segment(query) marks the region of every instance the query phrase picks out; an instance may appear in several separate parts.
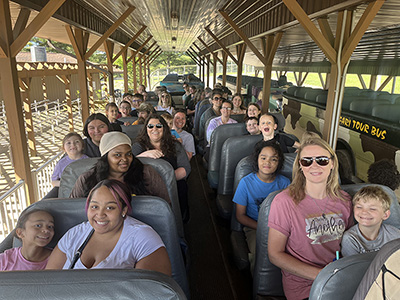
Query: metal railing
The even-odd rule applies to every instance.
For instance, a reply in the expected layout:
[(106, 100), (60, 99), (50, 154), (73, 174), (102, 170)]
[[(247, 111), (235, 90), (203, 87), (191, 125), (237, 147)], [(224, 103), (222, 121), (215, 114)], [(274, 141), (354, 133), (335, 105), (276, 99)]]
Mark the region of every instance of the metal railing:
[(11, 188), (10, 190), (0, 197), (0, 225), (1, 223), (0, 232), (0, 239), (2, 240), (15, 228), (18, 218), (20, 214), (27, 206), (26, 195), (25, 184), (24, 180), (20, 180), (17, 185)]
[(51, 177), (53, 173), (55, 165), (56, 165), (59, 159), (63, 156), (64, 152), (62, 151), (52, 157), (45, 163), (37, 169), (32, 172), (33, 178), (36, 185), (36, 199), (41, 200), (53, 187)]

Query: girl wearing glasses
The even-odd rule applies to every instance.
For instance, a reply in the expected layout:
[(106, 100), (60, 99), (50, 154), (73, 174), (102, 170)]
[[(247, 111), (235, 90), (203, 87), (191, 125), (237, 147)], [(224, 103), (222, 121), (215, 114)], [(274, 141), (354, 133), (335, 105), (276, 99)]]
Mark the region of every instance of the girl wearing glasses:
[(311, 137), (305, 139), (300, 146), (293, 168), (293, 181), (288, 188), (276, 196), (272, 203), (269, 215), (268, 224), (270, 228), (268, 240), (268, 254), (271, 262), (282, 269), (283, 288), (287, 299), (303, 299), (308, 298), (312, 283), (320, 271), (336, 258), (336, 251), (340, 251), (340, 244), (344, 231), (353, 225), (350, 196), (339, 188), (338, 162), (335, 152), (322, 138)]
[(162, 92), (160, 97), (159, 100), (158, 105), (156, 108), (157, 111), (166, 111), (170, 114), (172, 115), (173, 113), (172, 101), (170, 100), (172, 99), (170, 94), (166, 92)]
[(163, 159), (169, 162), (175, 170), (175, 176), (177, 181), (178, 193), (183, 221), (188, 220), (187, 187), (186, 179), (191, 170), (190, 164), (186, 152), (181, 144), (177, 141), (173, 139), (166, 121), (160, 116), (156, 114), (152, 114), (146, 119), (143, 130), (139, 134), (135, 142), (132, 146), (132, 153), (138, 157), (147, 157), (155, 159)]

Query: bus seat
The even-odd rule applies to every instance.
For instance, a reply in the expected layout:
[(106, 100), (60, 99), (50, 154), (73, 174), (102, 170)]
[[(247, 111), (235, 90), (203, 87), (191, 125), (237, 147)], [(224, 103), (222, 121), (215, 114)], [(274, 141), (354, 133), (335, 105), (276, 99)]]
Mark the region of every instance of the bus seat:
[[(189, 294), (189, 288), (180, 245), (180, 242), (174, 217), (171, 208), (166, 201), (160, 198), (151, 196), (134, 196), (132, 199), (132, 211), (131, 216), (151, 226), (161, 237), (165, 245), (171, 262), (172, 270), (172, 276), (188, 296)], [(62, 199), (55, 199), (36, 202), (26, 209), (38, 208), (46, 209), (53, 215), (55, 222), (55, 233), (53, 238), (49, 245), (51, 248), (55, 247), (58, 241), (70, 228), (87, 220), (85, 209), (86, 198), (66, 198)], [(21, 246), (21, 241), (15, 238), (13, 247)]]
[(79, 176), (87, 171), (93, 167), (97, 163), (98, 158), (89, 158), (73, 162), (66, 167), (63, 172), (61, 176), (59, 189), (58, 198), (69, 198), (71, 194), (73, 188)]
[(377, 184), (361, 183), (357, 184), (342, 185), (341, 187), (343, 190), (350, 194), (351, 197), (353, 197), (355, 193), (363, 187), (368, 186), (378, 186), (382, 188), (389, 196), (391, 200), (390, 213), (391, 211), (390, 217), (386, 220), (382, 221), (386, 224), (388, 224), (400, 229), (400, 206), (395, 193), (393, 190), (386, 186)]
[(352, 299), (362, 278), (375, 256), (377, 252), (372, 252), (345, 257), (328, 264), (317, 276), (312, 285), (309, 298), (311, 300), (321, 300)]
[(210, 107), (211, 107), (211, 104), (209, 100), (208, 99), (204, 99), (196, 104), (195, 108), (194, 125), (194, 129), (193, 133), (195, 137), (198, 137), (199, 133), (199, 130), (198, 130), (200, 122), (201, 115)]
[(362, 96), (364, 96), (372, 100), (376, 100), (378, 97), (379, 96), (383, 95), (387, 97), (387, 96), (391, 95), (387, 92), (383, 91), (365, 90), (364, 90), (360, 92), (361, 97)]
[(263, 202), (260, 207), (257, 227), (256, 244), (256, 257), (253, 278), (253, 294), (254, 298), (257, 296), (276, 296), (280, 297), (284, 296), (282, 284), (282, 279), (281, 270), (269, 261), (268, 252), (268, 235), (269, 231), (268, 222), (268, 217), (271, 204), (274, 198), (280, 191), (276, 191), (269, 194), (267, 198)]
[(255, 144), (262, 140), (262, 135), (245, 135), (243, 136), (237, 136), (228, 138), (223, 144), (221, 154), (221, 159), (219, 171), (218, 190), (218, 194), (216, 200), (218, 210), (220, 215), (225, 219), (229, 219), (232, 213), (232, 204), (233, 186), (236, 167), (242, 158), (253, 153)]
[(308, 87), (301, 87), (294, 92), (294, 96), (299, 99), (305, 99), (305, 96), (306, 92), (314, 90), (312, 88)]
[(139, 133), (143, 128), (144, 124), (140, 124), (136, 125), (128, 125), (130, 126), (121, 125), (122, 131), (123, 132), (128, 135), (132, 142), (134, 141)]
[(358, 95), (360, 94), (362, 90), (361, 90), (357, 87), (345, 87), (344, 92), (345, 96), (346, 94), (349, 95)]
[[(236, 216), (236, 207), (234, 203), (231, 203), (232, 208), (233, 207), (231, 219), (231, 234), (230, 238), (232, 246), (233, 252), (234, 261), (237, 267), (241, 270), (249, 268), (248, 252), (249, 252), (246, 241), (246, 238), (243, 232), (243, 225), (237, 221)], [(235, 171), (234, 186), (235, 191), (241, 179), (245, 176), (249, 174), (253, 171), (251, 156), (247, 156), (239, 162)], [(280, 173), (288, 178), (292, 181), (292, 173), (293, 165), (296, 155), (295, 153), (284, 153), (285, 161), (282, 169)]]
[(139, 295), (144, 299), (153, 299), (157, 300), (166, 299), (186, 299), (185, 294), (176, 282), (170, 277), (154, 271), (142, 270), (118, 270), (105, 269), (96, 271), (78, 270), (61, 271), (59, 270), (37, 271), (22, 272), (18, 271), (0, 272), (0, 287), (3, 299), (23, 299), (28, 297), (33, 300), (67, 299), (71, 300), (86, 299), (133, 299), (132, 295)]
[(390, 104), (390, 100), (370, 100), (366, 99), (364, 100), (356, 100), (351, 102), (350, 105), (349, 110), (352, 111), (371, 116), (373, 107), (377, 105), (384, 104)]
[(373, 107), (372, 112), (372, 116), (388, 121), (396, 123), (398, 123), (400, 119), (400, 103), (398, 104), (384, 104)]
[(208, 167), (208, 157), (204, 157), (207, 155), (205, 155), (207, 148), (207, 129), (211, 120), (217, 117), (213, 115), (206, 120), (204, 126), (202, 133), (202, 137), (203, 138), (199, 139), (198, 148), (202, 151), (197, 151), (200, 152), (203, 156), (203, 166), (207, 171)]
[(234, 124), (227, 124), (219, 126), (212, 132), (210, 140), (210, 150), (208, 162), (208, 171), (207, 176), (210, 187), (214, 189), (218, 188), (219, 172), (220, 168), (221, 156), (225, 154), (222, 153), (222, 148), (225, 141), (230, 137), (235, 136), (239, 136), (247, 134), (246, 125), (243, 123), (236, 123)]
[(285, 118), (281, 112), (271, 112), (270, 114), (274, 116), (276, 118), (277, 122), (277, 129), (275, 131), (277, 134), (278, 132), (280, 133), (284, 131), (285, 126), (286, 122)]
[(363, 101), (367, 99), (363, 96), (362, 96), (344, 95), (342, 103), (342, 109), (345, 110), (349, 110), (350, 108), (350, 104), (353, 102), (351, 101), (356, 101), (358, 100)]
[(239, 123), (243, 123), (246, 115), (244, 114), (238, 114), (234, 115), (231, 115), (230, 118), (237, 121)]
[(327, 93), (328, 95), (327, 91), (324, 91), (324, 92), (317, 95), (315, 99), (315, 102), (321, 104), (326, 105), (327, 101)]
[(124, 122), (129, 122), (131, 124), (137, 120), (139, 118), (134, 116), (133, 116), (131, 117), (122, 117), (118, 119), (120, 121), (126, 123)]
[(388, 93), (384, 94), (380, 94), (377, 96), (377, 100), (388, 100), (393, 104), (395, 104), (397, 99), (400, 99), (400, 95), (398, 94), (391, 94)]
[(178, 194), (177, 185), (175, 177), (175, 173), (173, 168), (170, 163), (162, 159), (155, 159), (144, 157), (137, 157), (143, 164), (149, 165), (155, 169), (159, 173), (163, 180), (166, 186), (171, 202), (171, 207), (174, 214), (179, 236), (182, 238), (184, 237), (184, 232)]
[(290, 87), (286, 90), (286, 94), (291, 96), (295, 96), (295, 91), (301, 87), (296, 86), (292, 86)]
[(312, 102), (316, 102), (316, 97), (324, 92), (322, 89), (315, 89), (311, 90), (307, 90), (304, 96), (304, 99), (308, 100)]

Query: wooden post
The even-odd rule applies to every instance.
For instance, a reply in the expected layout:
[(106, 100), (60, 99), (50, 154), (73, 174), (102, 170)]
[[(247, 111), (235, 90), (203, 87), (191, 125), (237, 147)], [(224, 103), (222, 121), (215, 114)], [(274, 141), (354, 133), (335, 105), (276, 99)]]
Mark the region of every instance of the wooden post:
[(128, 76), (127, 59), (127, 51), (123, 51), (125, 52), (122, 52), (123, 69), (124, 87), (124, 93), (128, 92), (129, 88), (128, 83)]
[(140, 57), (138, 61), (139, 65), (139, 79), (141, 85), (143, 82), (143, 77), (142, 62), (142, 58)]
[(20, 85), (22, 100), (24, 104), (25, 117), (26, 129), (28, 137), (28, 143), (30, 151), (30, 155), (33, 156), (37, 156), (37, 153), (35, 137), (33, 120), (32, 115), (31, 101), (30, 94), (30, 90), (31, 78), (23, 78), (21, 79), (20, 80)]
[(240, 93), (241, 95), (242, 83), (243, 63), (246, 50), (246, 44), (240, 44), (236, 46), (237, 58), (238, 63), (237, 66), (237, 74), (236, 89), (236, 93)]
[(110, 97), (111, 102), (114, 102), (114, 80), (113, 63), (113, 59), (114, 43), (108, 40), (104, 42), (104, 46), (107, 58), (108, 79), (108, 89)]
[(223, 70), (222, 79), (222, 85), (225, 86), (226, 86), (227, 78), (226, 79), (227, 67), (227, 62), (228, 54), (224, 51), (222, 51), (222, 59), (223, 63), (222, 66)]
[(68, 117), (69, 131), (72, 132), (74, 131), (73, 118), (73, 111), (71, 95), (71, 84), (70, 86), (71, 80), (71, 75), (62, 75), (61, 78), (64, 83), (65, 87), (65, 94), (66, 98), (67, 106)]
[(207, 66), (206, 64), (207, 70), (207, 81), (205, 85), (205, 87), (209, 87), (210, 81), (210, 61), (211, 57), (210, 59), (211, 55), (209, 53), (207, 56)]
[(133, 86), (135, 91), (137, 91), (138, 86), (137, 77), (137, 67), (135, 55), (137, 54), (134, 54), (133, 57), (132, 61), (133, 73)]
[(214, 88), (217, 82), (217, 59), (218, 55), (217, 53), (213, 53), (213, 88)]

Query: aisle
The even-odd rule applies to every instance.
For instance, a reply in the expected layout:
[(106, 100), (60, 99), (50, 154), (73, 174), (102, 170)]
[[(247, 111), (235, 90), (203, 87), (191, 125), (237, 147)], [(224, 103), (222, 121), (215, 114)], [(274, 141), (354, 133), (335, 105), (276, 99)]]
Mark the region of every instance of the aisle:
[(188, 274), (192, 300), (208, 299), (251, 299), (252, 289), (250, 275), (239, 272), (230, 258), (230, 243), (229, 236), (230, 232), (229, 227), (229, 222), (220, 218), (217, 214), (214, 191), (209, 187), (206, 177), (206, 173), (201, 164), (201, 156), (197, 155), (191, 160), (192, 171), (188, 181), (189, 189), (189, 201), (191, 216), (189, 223), (185, 225), (185, 236), (190, 247), (191, 259), (190, 269)]

